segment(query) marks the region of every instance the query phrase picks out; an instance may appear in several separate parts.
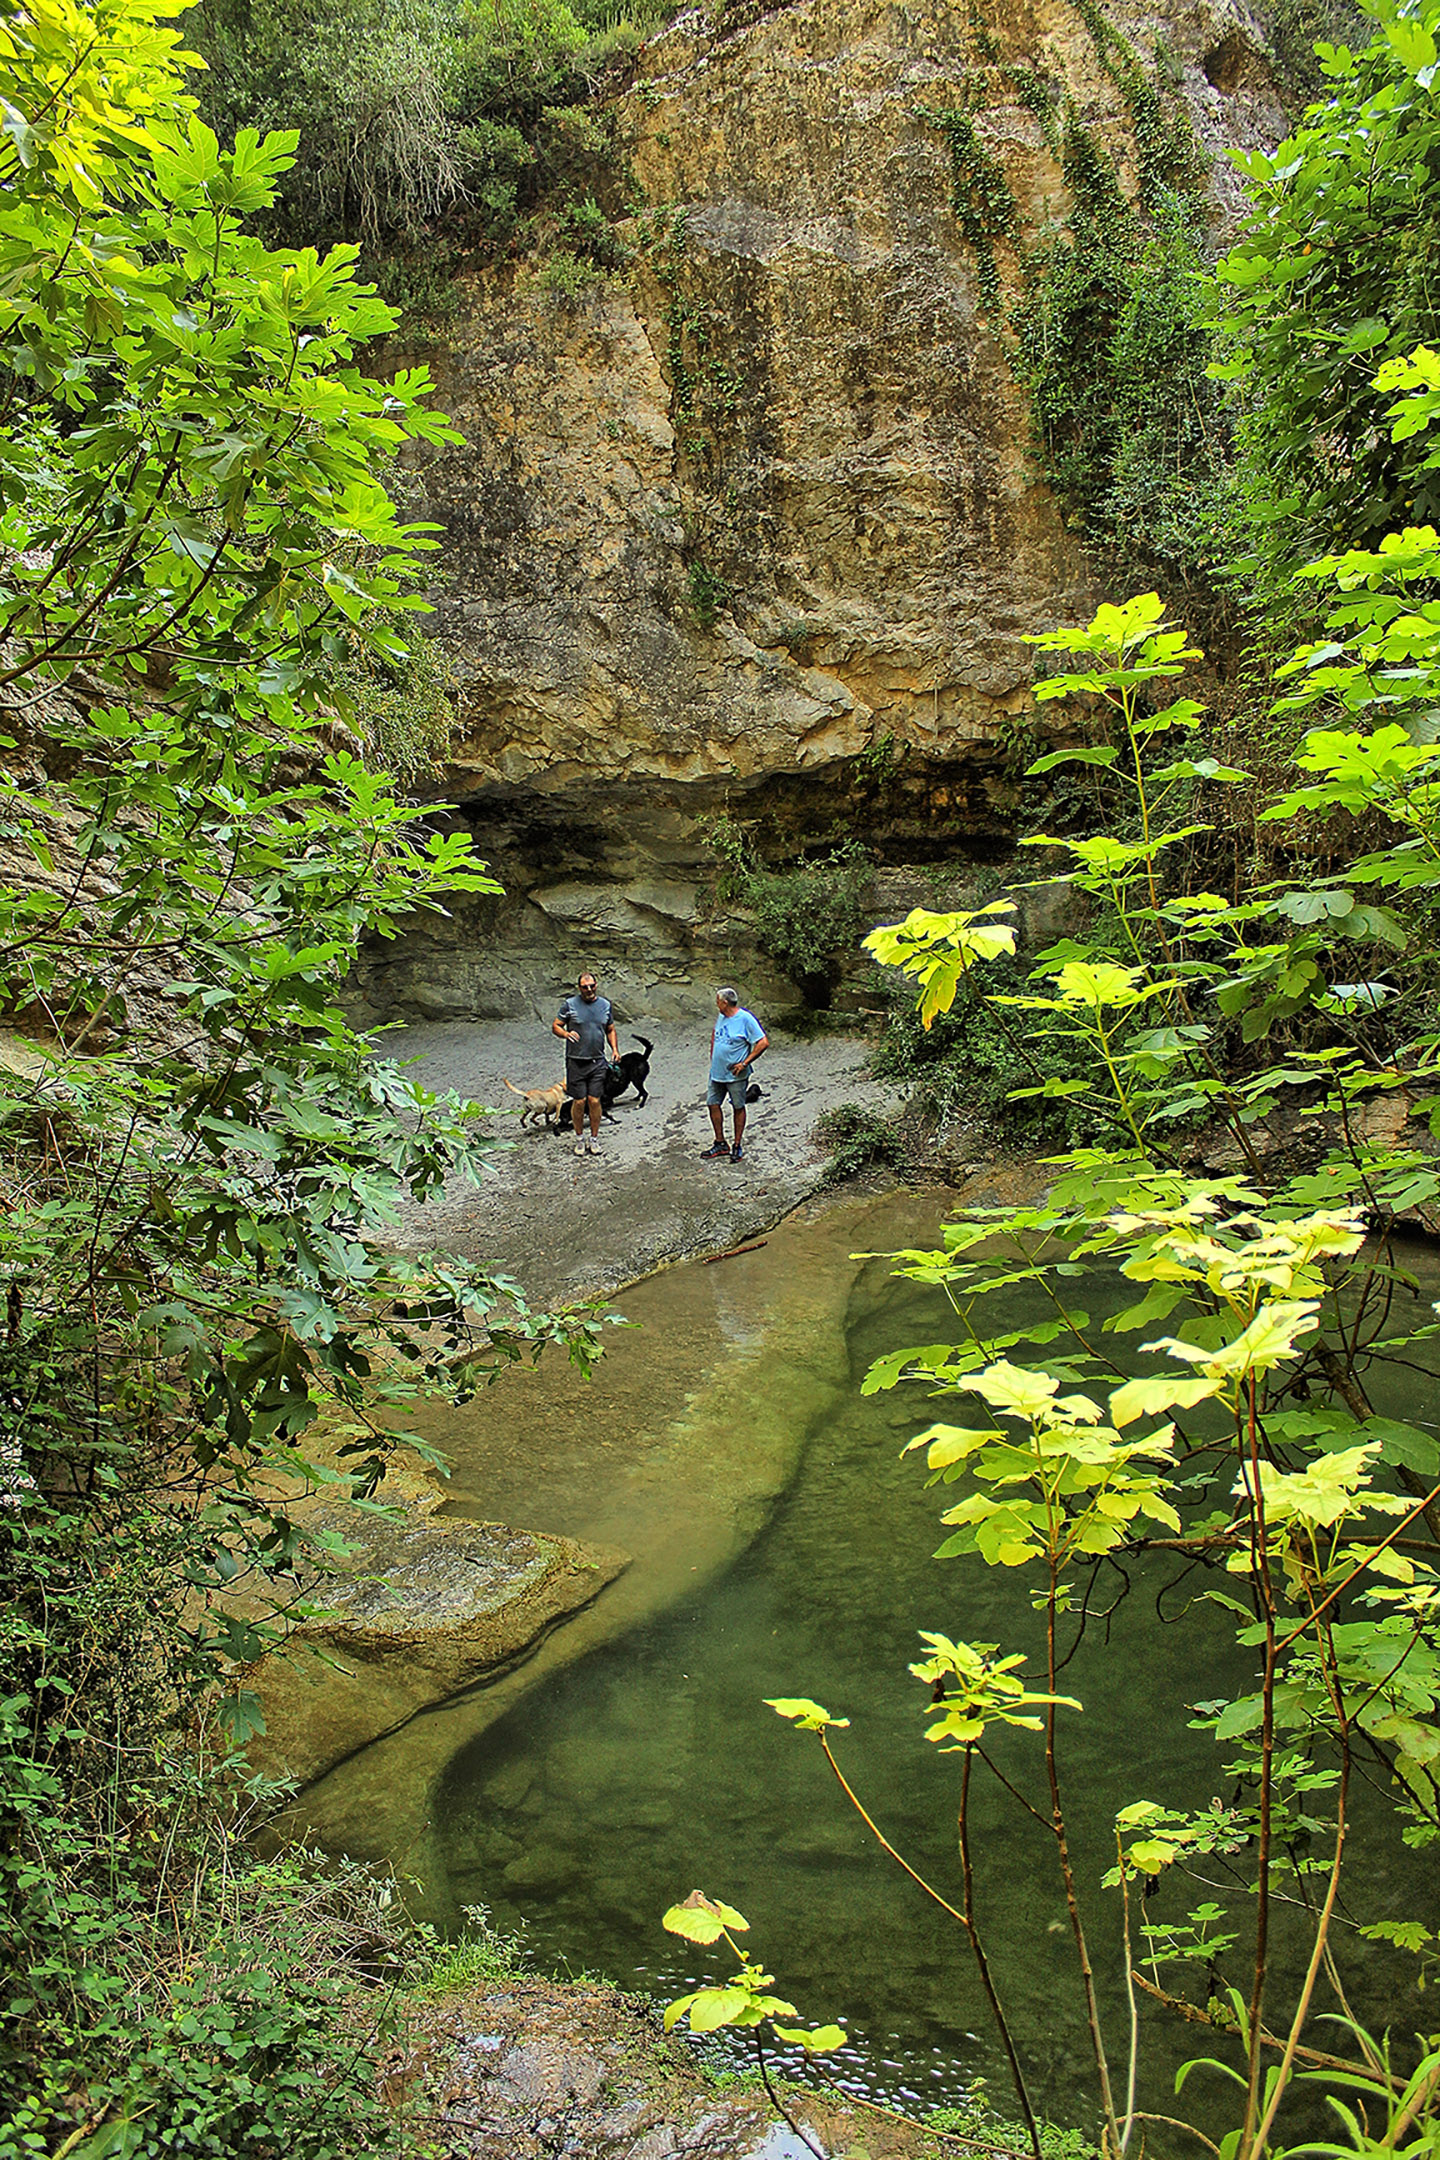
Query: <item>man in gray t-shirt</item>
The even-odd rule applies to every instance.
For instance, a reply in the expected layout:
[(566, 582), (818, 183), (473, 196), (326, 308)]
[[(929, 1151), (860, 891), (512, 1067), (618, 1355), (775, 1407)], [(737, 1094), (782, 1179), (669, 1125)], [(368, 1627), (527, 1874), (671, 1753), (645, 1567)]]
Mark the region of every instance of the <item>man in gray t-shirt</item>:
[[(566, 1042), (566, 1086), (571, 1105), (576, 1155), (601, 1152), (599, 1136), (602, 1107), (602, 1081), (608, 1063), (619, 1059), (618, 1040), (609, 1000), (600, 997), (595, 977), (587, 971), (578, 978), (577, 995), (565, 1000), (552, 1024), (552, 1034)], [(588, 1108), (589, 1134), (585, 1136), (582, 1123)]]

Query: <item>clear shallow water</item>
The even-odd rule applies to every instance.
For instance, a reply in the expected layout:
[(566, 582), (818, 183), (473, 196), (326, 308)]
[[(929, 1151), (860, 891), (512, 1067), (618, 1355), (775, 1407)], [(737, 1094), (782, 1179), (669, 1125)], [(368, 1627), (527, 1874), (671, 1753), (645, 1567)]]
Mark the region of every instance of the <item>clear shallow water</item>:
[[(958, 1888), (953, 1831), (957, 1765), (924, 1743), (921, 1713), (928, 1692), (907, 1673), (922, 1626), (1039, 1654), (1038, 1624), (1019, 1574), (932, 1560), (940, 1502), (898, 1450), (930, 1414), (918, 1393), (860, 1398), (857, 1382), (873, 1356), (905, 1342), (940, 1339), (949, 1311), (938, 1294), (894, 1281), (875, 1262), (852, 1293), (846, 1333), (852, 1385), (810, 1438), (798, 1476), (762, 1535), (721, 1579), (537, 1693), (451, 1765), (439, 1794), (439, 1836), (456, 1898), (489, 1905), (499, 1923), (527, 1922), (536, 1950), (667, 1996), (720, 1969), (659, 1928), (664, 1907), (697, 1885), (739, 1906), (781, 1987), (812, 2020), (843, 2016), (854, 2029), (845, 2080), (875, 2094), (941, 2105), (996, 2068), (986, 2013), (963, 1937), (883, 1856), (836, 1786), (817, 1744), (762, 1706), (766, 1695), (810, 1694), (853, 1724), (835, 1743), (847, 1772), (887, 1834), (952, 1899)], [(1063, 1684), (1087, 1705), (1066, 1720), (1071, 1792), (1095, 1828), (1078, 1859), (1092, 1882), (1108, 1859), (1099, 1841), (1123, 1799), (1204, 1800), (1215, 1786), (1214, 1750), (1196, 1734), (1140, 1779), (1116, 1766), (1117, 1734), (1153, 1730), (1173, 1677), (1153, 1650), (1155, 1583), (1142, 1583), (1082, 1648)], [(973, 1822), (993, 1952), (1048, 2105), (1085, 2075), (1083, 2032), (1065, 2012), (1070, 1936), (1050, 1841), (993, 1783), (978, 1796)], [(1235, 1661), (1219, 1615), (1202, 1624), (1204, 1693), (1224, 1692)], [(1028, 1786), (1043, 1767), (1036, 1736), (1013, 1734), (996, 1748), (1007, 1771)]]
[[(876, 1261), (854, 1283), (844, 1313), (845, 1386), (830, 1399), (766, 1528), (728, 1570), (536, 1690), (448, 1765), (432, 1817), (456, 1903), (485, 1904), (502, 1926), (524, 1923), (540, 1961), (595, 1971), (666, 1998), (726, 1969), (660, 1929), (660, 1913), (697, 1886), (738, 1906), (751, 1921), (753, 1945), (802, 2016), (842, 2019), (851, 2044), (832, 2060), (843, 2083), (878, 2098), (924, 2108), (956, 2100), (982, 2074), (1002, 2108), (1009, 2101), (974, 1966), (957, 1928), (894, 1870), (840, 1794), (814, 1738), (799, 1734), (762, 1705), (766, 1695), (811, 1695), (853, 1723), (837, 1736), (843, 1765), (872, 1813), (922, 1873), (958, 1902), (959, 1870), (953, 1837), (958, 1759), (942, 1757), (922, 1739), (924, 1689), (906, 1673), (922, 1627), (1027, 1652), (1038, 1685), (1044, 1651), (1027, 1577), (932, 1556), (940, 1495), (900, 1447), (936, 1413), (912, 1390), (865, 1399), (858, 1382), (875, 1355), (906, 1343), (939, 1340), (951, 1331), (940, 1294), (894, 1280)], [(1107, 1997), (1113, 2049), (1122, 2049), (1118, 1898), (1100, 1892), (1116, 1809), (1136, 1799), (1201, 1805), (1230, 1786), (1214, 1743), (1189, 1731), (1172, 1706), (1227, 1694), (1248, 1685), (1254, 1655), (1236, 1650), (1225, 1615), (1195, 1598), (1207, 1580), (1154, 1561), (1116, 1580), (1114, 1612), (1091, 1625), (1060, 1685), (1085, 1705), (1063, 1716), (1065, 1780), (1093, 1952)], [(1079, 2016), (1072, 1944), (1050, 1835), (988, 1779), (971, 1799), (979, 1911), (1036, 2104), (1059, 2120), (1090, 2121), (1090, 2046)], [(1142, 2104), (1170, 2113), (1177, 2065), (1196, 2053), (1217, 2053), (1214, 2037), (1143, 2009), (1147, 2063)], [(1415, 1910), (1417, 1861), (1361, 1826), (1352, 1851), (1374, 1888), (1367, 1907), (1401, 1915)], [(1422, 2013), (1397, 1994), (1394, 1964), (1353, 1959), (1357, 2010), (1407, 2032)], [(1039, 1735), (1005, 1733), (995, 1745), (1001, 1766), (1041, 1806)], [(1169, 1876), (1151, 1918), (1175, 1919), (1214, 1891)], [(764, 1401), (763, 1364), (731, 1390), (737, 1431)], [(1282, 1916), (1278, 1933), (1298, 1957), (1299, 1931)], [(1209, 2112), (1192, 2083), (1187, 2112)]]
[[(864, 1799), (912, 1861), (953, 1897), (956, 1762), (922, 1740), (923, 1689), (906, 1672), (923, 1626), (1028, 1652), (1038, 1679), (1042, 1639), (1023, 1578), (970, 1561), (934, 1562), (942, 1498), (899, 1448), (938, 1413), (918, 1391), (861, 1399), (859, 1379), (878, 1353), (953, 1333), (944, 1300), (851, 1252), (936, 1242), (946, 1196), (912, 1194), (794, 1217), (747, 1257), (653, 1276), (617, 1301), (633, 1322), (588, 1384), (553, 1366), (511, 1374), (464, 1411), (436, 1418), (429, 1434), (453, 1459), (456, 1509), (624, 1547), (633, 1560), (615, 1584), (504, 1679), (440, 1706), (344, 1762), (303, 1796), (303, 1825), (326, 1848), (393, 1862), (441, 1924), (458, 1925), (461, 1903), (484, 1903), (503, 1924), (525, 1923), (540, 1964), (588, 1969), (666, 1998), (725, 1969), (661, 1930), (664, 1909), (698, 1884), (748, 1913), (755, 1947), (804, 2018), (848, 2024), (841, 2076), (854, 2090), (924, 2108), (957, 2098), (980, 2073), (1003, 2109), (1010, 2091), (963, 1938), (879, 1853), (831, 1780), (818, 1747), (762, 1706), (765, 1695), (811, 1694), (854, 1723), (836, 1744)], [(1225, 1756), (1170, 1707), (1234, 1691), (1250, 1678), (1220, 1612), (1192, 1601), (1212, 1578), (1153, 1561), (1087, 1638), (1061, 1682), (1086, 1708), (1064, 1716), (1065, 1772), (1076, 1859), (1114, 2054), (1124, 2043), (1118, 1903), (1100, 1890), (1115, 1809), (1139, 1797), (1182, 1806), (1230, 1791)], [(980, 1916), (1038, 2106), (1058, 2120), (1093, 2124), (1093, 2077), (1052, 1839), (988, 1780), (972, 1798)], [(1401, 1851), (1362, 1819), (1352, 1844), (1365, 1916), (1435, 1918), (1433, 1858)], [(1404, 2037), (1428, 2023), (1430, 2002), (1408, 1992), (1412, 1967), (1340, 1928), (1340, 1942), (1358, 2014)], [(1144, 2105), (1171, 2114), (1174, 2066), (1219, 2040), (1144, 2005)], [(995, 1749), (1008, 1772), (1041, 1802), (1039, 1738), (1011, 1733)], [(1438, 1407), (1433, 1382), (1409, 1372), (1378, 1409), (1424, 1422)], [(1154, 1915), (1164, 1921), (1227, 1889), (1217, 1864), (1214, 1889), (1166, 1878)], [(1182, 2110), (1212, 2130), (1229, 2117), (1216, 2078), (1190, 2084)], [(1150, 2152), (1194, 2155), (1192, 2142), (1157, 2129)], [(1298, 1965), (1300, 1932), (1281, 1916), (1280, 1955)], [(1315, 2107), (1288, 2134), (1329, 2134), (1332, 2122)]]

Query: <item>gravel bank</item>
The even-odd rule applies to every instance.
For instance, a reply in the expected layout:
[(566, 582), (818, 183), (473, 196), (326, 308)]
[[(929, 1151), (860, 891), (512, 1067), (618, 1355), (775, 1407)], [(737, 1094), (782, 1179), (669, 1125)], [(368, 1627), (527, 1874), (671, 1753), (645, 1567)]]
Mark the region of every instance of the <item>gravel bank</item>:
[[(680, 2039), (663, 2037), (654, 2011), (602, 1984), (556, 1982), (527, 1977), (479, 1985), (411, 2016), (382, 2068), (381, 2089), (392, 2101), (405, 2100), (412, 2128), (450, 2160), (784, 2160), (810, 2160), (810, 2150), (775, 2115), (760, 2092), (744, 2088), (721, 2091), (698, 2071), (694, 2054)], [(792, 2090), (787, 2103), (823, 2152), (845, 2160), (959, 2160), (973, 2151), (973, 2140), (953, 2140), (835, 2095)]]
[(828, 1035), (802, 1042), (775, 1029), (756, 1073), (763, 1096), (749, 1111), (743, 1164), (702, 1161), (712, 1133), (704, 1104), (708, 1062), (709, 1016), (689, 1024), (643, 1020), (618, 1026), (621, 1052), (638, 1047), (637, 1033), (654, 1043), (646, 1104), (627, 1094), (602, 1126), (602, 1154), (576, 1159), (571, 1136), (519, 1124), (520, 1103), (503, 1085), (544, 1086), (563, 1076), (563, 1051), (543, 1020), (434, 1023), (411, 1026), (382, 1038), (390, 1055), (409, 1060), (422, 1083), (492, 1107), (491, 1132), (509, 1144), (477, 1188), (462, 1180), (406, 1219), (406, 1236), (412, 1242), (461, 1252), (520, 1279), (531, 1298), (549, 1303), (614, 1289), (668, 1262), (730, 1247), (763, 1232), (817, 1189), (827, 1161), (810, 1136), (821, 1112), (847, 1100), (882, 1107), (895, 1098), (866, 1076), (866, 1044), (858, 1038)]

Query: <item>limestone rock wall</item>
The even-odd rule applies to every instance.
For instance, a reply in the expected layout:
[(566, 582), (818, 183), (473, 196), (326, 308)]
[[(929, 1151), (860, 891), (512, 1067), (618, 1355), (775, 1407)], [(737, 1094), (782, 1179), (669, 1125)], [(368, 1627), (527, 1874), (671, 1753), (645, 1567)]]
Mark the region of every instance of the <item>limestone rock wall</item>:
[[(1135, 187), (1134, 129), (1075, 0), (989, 0), (987, 14), (934, 0), (803, 0), (728, 12), (719, 35), (699, 8), (651, 43), (618, 115), (642, 212), (629, 223), (632, 267), (567, 300), (523, 270), (468, 278), (446, 349), (424, 351), (464, 443), (411, 467), (409, 508), (444, 527), (434, 599), (462, 686), (448, 795), (463, 804), (510, 895), (386, 951), (368, 986), (377, 1005), (434, 1012), (513, 1013), (544, 1005), (582, 961), (602, 967), (636, 1012), (706, 1003), (715, 970), (746, 972), (754, 952), (695, 913), (708, 859), (699, 819), (727, 810), (779, 853), (858, 833), (885, 863), (992, 860), (1008, 853), (1014, 798), (1012, 739), (1028, 708), (1032, 666), (1022, 635), (1094, 606), (1095, 576), (1028, 460), (1026, 404), (984, 310), (975, 259), (952, 210), (949, 147), (922, 109), (960, 105), (977, 64), (989, 79), (976, 127), (1003, 165), (1029, 241), (1061, 208), (1062, 176), (1039, 119), (1004, 81), (1005, 64), (1037, 68), (1064, 89)], [(1255, 21), (1236, 0), (1171, 0), (1163, 14), (1109, 11), (1147, 65), (1162, 63), (1205, 147), (1274, 140), (1284, 125)], [(1211, 173), (1217, 218), (1234, 205), (1235, 175), (1220, 159)], [(1001, 245), (998, 268), (1013, 284), (1019, 255)]]

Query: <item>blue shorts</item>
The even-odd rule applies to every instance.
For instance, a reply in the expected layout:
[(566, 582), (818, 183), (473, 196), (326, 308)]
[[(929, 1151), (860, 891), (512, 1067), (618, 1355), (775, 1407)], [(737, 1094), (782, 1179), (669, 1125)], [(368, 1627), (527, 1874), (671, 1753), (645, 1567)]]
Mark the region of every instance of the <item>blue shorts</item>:
[(745, 1109), (749, 1075), (740, 1075), (725, 1081), (709, 1080), (707, 1103), (709, 1107), (721, 1107), (727, 1098), (735, 1109)]

